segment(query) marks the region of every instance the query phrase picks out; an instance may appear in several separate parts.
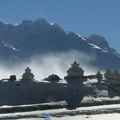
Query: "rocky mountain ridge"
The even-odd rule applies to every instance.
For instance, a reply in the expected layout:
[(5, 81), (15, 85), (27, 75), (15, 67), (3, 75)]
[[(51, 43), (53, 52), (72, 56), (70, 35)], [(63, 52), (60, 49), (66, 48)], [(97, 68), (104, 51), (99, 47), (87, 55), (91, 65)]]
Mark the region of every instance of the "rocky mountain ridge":
[[(7, 24), (2, 21), (0, 21), (0, 59), (5, 60), (11, 60), (16, 61), (29, 59), (32, 56), (36, 54), (47, 54), (53, 52), (57, 53), (62, 52), (67, 52), (71, 50), (75, 50), (86, 53), (87, 54), (96, 56), (95, 60), (91, 62), (91, 64), (100, 68), (101, 69), (105, 69), (109, 68), (111, 69), (115, 69), (115, 68), (120, 70), (120, 65), (119, 67), (120, 59), (120, 54), (114, 49), (110, 47), (109, 46), (108, 42), (106, 41), (104, 37), (97, 35), (92, 35), (88, 38), (83, 37), (71, 31), (66, 31), (59, 26), (58, 24), (54, 23), (50, 24), (44, 19), (39, 19), (35, 21), (34, 22), (30, 20), (25, 20), (21, 23), (17, 25)], [(77, 55), (80, 56), (80, 55), (81, 54)]]

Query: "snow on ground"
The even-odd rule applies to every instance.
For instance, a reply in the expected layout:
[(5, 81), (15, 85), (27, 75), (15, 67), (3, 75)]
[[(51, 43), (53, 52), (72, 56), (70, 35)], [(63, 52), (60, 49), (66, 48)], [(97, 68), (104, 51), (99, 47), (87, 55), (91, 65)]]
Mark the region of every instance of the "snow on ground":
[(4, 114), (0, 114), (0, 119), (5, 118), (3, 119), (10, 120), (29, 120), (27, 119), (32, 120), (45, 120), (44, 117), (44, 116), (49, 115), (51, 116), (51, 120), (63, 120), (67, 119), (71, 120), (75, 119), (73, 120), (98, 120), (102, 119), (119, 120), (120, 118), (120, 104), (114, 104), (112, 105), (106, 105), (98, 106), (84, 107), (80, 107), (76, 109), (71, 109), (71, 110), (63, 108), (63, 109), (44, 110), (42, 111), (38, 110), (38, 111), (25, 112), (13, 113)]
[[(116, 114), (108, 114), (94, 115), (89, 115), (91, 116), (84, 115), (70, 116), (66, 116), (62, 118), (60, 118), (52, 117), (51, 120), (66, 120), (64, 119), (69, 120), (102, 120), (100, 119), (106, 120), (104, 119), (113, 120), (119, 120), (120, 118), (120, 114), (118, 113), (114, 113)], [(44, 118), (27, 118), (30, 120), (44, 120)], [(16, 119), (19, 120), (28, 120), (26, 118), (24, 119)]]

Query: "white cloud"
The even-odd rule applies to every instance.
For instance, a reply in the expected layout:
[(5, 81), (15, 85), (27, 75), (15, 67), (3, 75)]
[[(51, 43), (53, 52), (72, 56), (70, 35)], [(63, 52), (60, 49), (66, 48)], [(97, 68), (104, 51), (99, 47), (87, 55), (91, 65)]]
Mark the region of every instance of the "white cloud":
[(19, 80), (23, 74), (26, 67), (30, 67), (30, 70), (31, 68), (33, 74), (35, 75), (35, 79), (40, 80), (46, 77), (47, 77), (52, 74), (56, 74), (60, 77), (63, 78), (67, 75), (66, 71), (70, 68), (72, 62), (73, 63), (75, 61), (79, 62), (81, 67), (82, 67), (85, 72), (85, 74), (93, 74), (97, 73), (97, 70), (100, 70), (96, 67), (92, 67), (94, 66), (90, 65), (90, 61), (93, 61), (95, 59), (94, 56), (91, 56), (86, 54), (82, 52), (76, 51), (72, 51), (61, 53), (53, 53), (41, 55), (38, 55), (31, 57), (32, 58), (28, 61), (22, 62), (18, 64), (12, 63), (7, 64), (7, 65), (3, 63), (0, 67), (0, 78), (7, 78), (11, 75), (16, 75)]

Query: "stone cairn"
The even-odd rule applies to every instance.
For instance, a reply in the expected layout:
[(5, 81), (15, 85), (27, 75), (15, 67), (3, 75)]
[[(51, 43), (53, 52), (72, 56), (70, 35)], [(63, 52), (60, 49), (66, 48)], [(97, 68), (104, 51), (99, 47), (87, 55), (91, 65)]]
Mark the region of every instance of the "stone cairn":
[(120, 81), (120, 72), (119, 74), (118, 70), (114, 69), (112, 73), (110, 69), (109, 69), (105, 72), (104, 77), (107, 79), (119, 79)]
[(23, 79), (34, 79), (34, 75), (35, 74), (31, 73), (31, 70), (28, 66), (25, 70), (25, 73), (23, 73), (22, 78)]

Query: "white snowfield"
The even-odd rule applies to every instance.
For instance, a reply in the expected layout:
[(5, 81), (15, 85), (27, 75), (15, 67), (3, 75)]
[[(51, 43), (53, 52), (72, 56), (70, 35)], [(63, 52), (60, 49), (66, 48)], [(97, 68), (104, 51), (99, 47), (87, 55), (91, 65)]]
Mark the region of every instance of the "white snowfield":
[(16, 113), (0, 114), (0, 119), (5, 118), (3, 119), (14, 120), (12, 119), (17, 120), (43, 120), (45, 119), (44, 116), (48, 115), (52, 116), (50, 117), (52, 118), (47, 120), (63, 120), (67, 119), (71, 120), (75, 119), (73, 120), (87, 120), (85, 119), (92, 120), (99, 120), (103, 119), (104, 120), (104, 119), (115, 120), (120, 120), (120, 104), (115, 104), (111, 105), (106, 105), (98, 106), (84, 107), (80, 107), (76, 109), (70, 110), (63, 108), (65, 109), (60, 109), (46, 110), (40, 111), (39, 109), (39, 111), (23, 112)]

